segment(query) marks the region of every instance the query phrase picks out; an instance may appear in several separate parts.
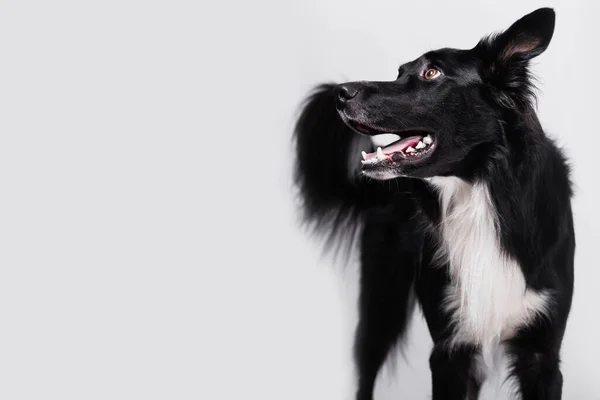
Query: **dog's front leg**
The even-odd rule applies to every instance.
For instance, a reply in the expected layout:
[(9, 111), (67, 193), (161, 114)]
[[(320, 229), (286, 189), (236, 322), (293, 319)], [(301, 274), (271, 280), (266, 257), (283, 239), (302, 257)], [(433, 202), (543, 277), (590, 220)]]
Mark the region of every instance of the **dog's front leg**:
[[(511, 375), (518, 383), (519, 390), (522, 400), (560, 400), (562, 396), (563, 377), (560, 368), (560, 359), (559, 355), (561, 338), (565, 323), (556, 323), (561, 319), (556, 312), (554, 321), (546, 320), (540, 320), (534, 325), (522, 330), (518, 335), (507, 343), (507, 347), (511, 360)], [(554, 323), (553, 330), (549, 327)]]
[(477, 367), (475, 366), (477, 352), (476, 348), (468, 346), (463, 346), (456, 348), (450, 349), (441, 344), (436, 344), (430, 357), (430, 366), (432, 377), (432, 400), (476, 400), (479, 392), (480, 385), (473, 377), (473, 370)]

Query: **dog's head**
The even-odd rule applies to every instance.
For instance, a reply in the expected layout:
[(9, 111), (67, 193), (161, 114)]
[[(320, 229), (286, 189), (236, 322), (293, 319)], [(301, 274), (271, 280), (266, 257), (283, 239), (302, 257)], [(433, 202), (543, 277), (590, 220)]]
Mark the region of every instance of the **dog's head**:
[(553, 9), (544, 8), (527, 15), (516, 22), (505, 32), (485, 38), (471, 50), (442, 49), (426, 53), (417, 59), (401, 66), (395, 81), (377, 82), (364, 81), (344, 83), (335, 88), (336, 106), (341, 117), (347, 125), (363, 135), (395, 134), (399, 137), (396, 141), (371, 153), (363, 153), (362, 174), (377, 179), (389, 179), (400, 176), (425, 177), (444, 175), (454, 175), (463, 170), (487, 148), (503, 141), (501, 122), (503, 113), (510, 112), (528, 113), (531, 109), (532, 91), (528, 69), (529, 60), (543, 52), (553, 36), (555, 17)]

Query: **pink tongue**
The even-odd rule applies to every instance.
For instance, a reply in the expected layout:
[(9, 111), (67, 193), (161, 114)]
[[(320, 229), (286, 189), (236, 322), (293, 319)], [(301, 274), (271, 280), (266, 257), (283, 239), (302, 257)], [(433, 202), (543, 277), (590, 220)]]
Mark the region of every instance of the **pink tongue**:
[[(415, 148), (416, 146), (423, 137), (421, 136), (413, 136), (401, 140), (381, 149), (385, 155), (390, 155), (396, 152), (403, 152), (409, 147)], [(366, 160), (377, 156), (376, 152), (366, 154)]]

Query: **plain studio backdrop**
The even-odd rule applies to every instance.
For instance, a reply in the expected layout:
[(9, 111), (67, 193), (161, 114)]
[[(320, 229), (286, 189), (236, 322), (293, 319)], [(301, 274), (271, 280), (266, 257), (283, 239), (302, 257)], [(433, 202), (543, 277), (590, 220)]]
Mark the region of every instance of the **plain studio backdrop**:
[[(323, 81), (394, 80), (398, 65), (438, 47), (471, 48), (483, 34), (503, 28), (540, 6), (555, 6), (558, 24), (549, 50), (536, 60), (535, 71), (540, 79), (539, 115), (546, 129), (565, 148), (572, 161), (576, 191), (574, 205), (578, 243), (575, 298), (563, 349), (564, 399), (600, 400), (598, 365), (600, 354), (598, 232), (597, 121), (599, 11), (596, 1), (435, 2), (326, 0), (219, 2), (175, 1), (4, 1), (0, 10), (0, 399), (350, 399), (354, 385), (350, 352), (356, 316), (356, 267), (353, 257), (347, 268), (320, 256), (320, 246), (299, 229), (291, 181), (291, 132), (298, 105), (313, 85)], [(381, 375), (376, 392), (378, 399), (427, 399), (430, 393), (427, 359), (431, 343), (420, 314), (416, 315), (404, 357)]]

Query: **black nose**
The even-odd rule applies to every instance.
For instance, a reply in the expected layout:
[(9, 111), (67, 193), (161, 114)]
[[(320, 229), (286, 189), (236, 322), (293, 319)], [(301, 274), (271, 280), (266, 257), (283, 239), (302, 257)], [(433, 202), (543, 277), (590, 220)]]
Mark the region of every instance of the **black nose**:
[(356, 84), (349, 83), (343, 84), (336, 86), (335, 91), (336, 104), (339, 109), (343, 109), (348, 101), (353, 98), (360, 92), (360, 88)]

